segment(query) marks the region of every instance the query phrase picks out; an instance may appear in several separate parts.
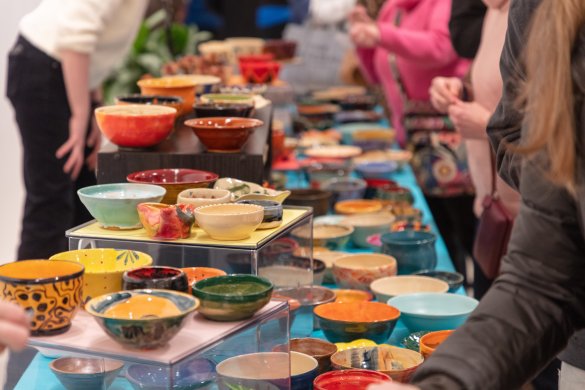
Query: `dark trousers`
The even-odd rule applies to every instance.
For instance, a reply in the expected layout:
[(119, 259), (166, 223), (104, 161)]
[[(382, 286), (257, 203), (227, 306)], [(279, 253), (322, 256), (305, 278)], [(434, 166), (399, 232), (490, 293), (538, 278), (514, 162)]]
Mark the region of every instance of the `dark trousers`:
[(21, 237), (17, 255), (19, 259), (47, 258), (55, 253), (67, 250), (68, 246), (65, 236), (65, 231), (92, 218), (80, 201), (76, 193), (77, 189), (96, 183), (95, 174), (84, 166), (77, 180), (73, 181), (68, 174), (62, 171), (68, 156), (60, 160), (55, 157), (56, 150), (69, 138), (69, 121), (71, 113), (68, 103), (62, 71), (60, 63), (35, 47), (20, 36), (9, 55), (7, 86), (7, 95), (13, 105), (23, 147), (23, 169), (26, 198), (22, 224)]

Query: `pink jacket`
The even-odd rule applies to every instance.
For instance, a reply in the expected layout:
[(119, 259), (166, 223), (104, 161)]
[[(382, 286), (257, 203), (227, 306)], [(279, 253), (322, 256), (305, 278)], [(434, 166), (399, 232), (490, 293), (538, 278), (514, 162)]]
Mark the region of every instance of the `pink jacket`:
[[(469, 61), (458, 57), (451, 44), (448, 26), (450, 16), (451, 0), (388, 0), (380, 11), (377, 22), (381, 33), (381, 41), (377, 48), (358, 48), (357, 52), (363, 72), (370, 83), (382, 85), (392, 116), (392, 124), (397, 132), (398, 142), (404, 146), (406, 135), (402, 125), (403, 113), (402, 99), (389, 67), (388, 53), (395, 53), (398, 69), (410, 100), (429, 100), (429, 89), (432, 79), (437, 76), (454, 77), (461, 77), (468, 71)], [(398, 10), (402, 10), (400, 26), (394, 25)]]

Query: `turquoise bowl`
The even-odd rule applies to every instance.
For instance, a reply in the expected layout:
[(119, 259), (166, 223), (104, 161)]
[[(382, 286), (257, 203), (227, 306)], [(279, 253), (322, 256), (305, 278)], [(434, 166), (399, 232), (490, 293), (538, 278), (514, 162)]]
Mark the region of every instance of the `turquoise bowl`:
[(162, 199), (166, 192), (165, 188), (156, 185), (127, 183), (108, 184), (96, 185), (82, 188), (78, 190), (78, 196), (90, 213), (104, 228), (117, 229), (136, 229), (142, 227), (136, 207), (139, 204), (145, 202), (153, 202), (158, 203)]
[(398, 271), (398, 275), (409, 275), (420, 271), (436, 269), (437, 261), (437, 256), (435, 247), (436, 239), (436, 235), (430, 232), (408, 230), (403, 231), (385, 233), (381, 236), (382, 246), (382, 253), (395, 257), (397, 261)]
[(416, 293), (402, 295), (391, 298), (386, 302), (390, 305), (397, 308), (401, 313), (400, 319), (411, 332), (423, 331), (424, 330), (430, 331), (447, 330), (455, 329), (464, 323), (468, 317), (478, 304), (476, 299), (463, 295), (447, 293)]
[[(198, 311), (208, 319), (219, 321), (238, 321), (251, 317), (271, 300), (273, 285), (268, 279), (252, 275), (236, 274), (234, 275), (218, 276), (198, 281), (192, 285), (192, 294), (201, 301), (201, 306)], [(212, 291), (208, 290), (213, 287)]]
[[(199, 300), (187, 294), (168, 290), (146, 290), (123, 291), (99, 296), (90, 300), (85, 307), (86, 311), (93, 317), (108, 336), (123, 346), (135, 349), (155, 349), (166, 345), (181, 329), (185, 324), (190, 315), (196, 311), (199, 305)], [(121, 313), (111, 313), (117, 308), (122, 308)]]

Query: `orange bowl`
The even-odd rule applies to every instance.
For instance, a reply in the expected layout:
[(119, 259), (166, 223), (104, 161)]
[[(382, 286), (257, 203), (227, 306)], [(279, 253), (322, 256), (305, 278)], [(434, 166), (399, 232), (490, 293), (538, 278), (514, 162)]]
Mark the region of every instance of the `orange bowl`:
[(361, 290), (353, 289), (337, 289), (339, 290), (334, 290), (336, 294), (336, 298), (335, 302), (339, 303), (348, 302), (361, 302), (370, 301), (373, 299), (373, 295), (370, 292)]
[(95, 114), (96, 120), (101, 131), (111, 142), (121, 147), (138, 148), (151, 147), (165, 140), (172, 132), (174, 125), (175, 116), (178, 111), (174, 108), (157, 105), (128, 104), (130, 105), (117, 105), (100, 107), (95, 110)]
[(208, 267), (186, 267), (181, 269), (186, 275), (188, 279), (189, 289), (189, 293), (191, 290), (191, 285), (196, 282), (205, 279), (212, 277), (218, 276), (222, 276), (226, 275), (226, 272), (220, 269)]
[(453, 332), (453, 330), (443, 330), (441, 331), (436, 331), (428, 333), (421, 337), (419, 346), (420, 352), (426, 360), (433, 352), (434, 352), (436, 348), (450, 336)]
[(181, 110), (178, 115), (182, 115), (191, 112), (195, 99), (195, 95), (196, 83), (195, 79), (188, 76), (166, 76), (166, 77), (143, 79), (138, 81), (137, 83), (140, 88), (141, 94), (146, 95), (176, 96), (182, 98), (183, 101)]

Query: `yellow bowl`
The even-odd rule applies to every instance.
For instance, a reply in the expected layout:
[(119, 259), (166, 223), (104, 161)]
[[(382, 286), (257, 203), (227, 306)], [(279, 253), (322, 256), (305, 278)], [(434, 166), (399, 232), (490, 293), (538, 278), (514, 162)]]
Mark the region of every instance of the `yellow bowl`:
[(13, 302), (21, 306), (31, 314), (31, 335), (36, 336), (44, 336), (62, 333), (69, 329), (73, 318), (81, 302), (82, 294), (84, 265), (68, 261), (26, 260), (10, 263), (0, 266), (0, 299)]
[(76, 262), (82, 264), (85, 268), (85, 277), (83, 289), (83, 303), (95, 297), (105, 294), (122, 291), (122, 276), (125, 271), (151, 265), (153, 261), (152, 257), (145, 253), (131, 250), (119, 250), (107, 248), (105, 249), (89, 249), (75, 250), (59, 253), (52, 256), (49, 260), (64, 260)]

